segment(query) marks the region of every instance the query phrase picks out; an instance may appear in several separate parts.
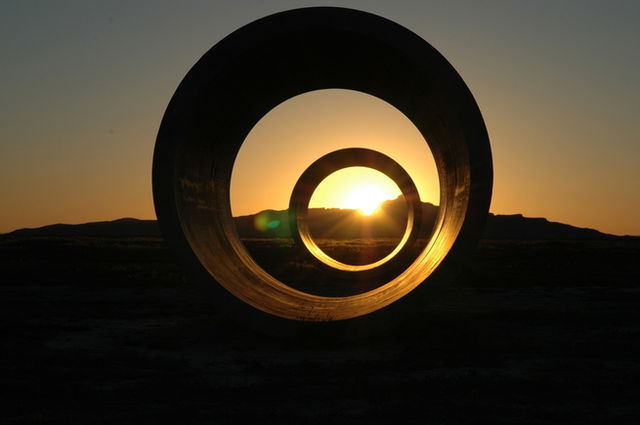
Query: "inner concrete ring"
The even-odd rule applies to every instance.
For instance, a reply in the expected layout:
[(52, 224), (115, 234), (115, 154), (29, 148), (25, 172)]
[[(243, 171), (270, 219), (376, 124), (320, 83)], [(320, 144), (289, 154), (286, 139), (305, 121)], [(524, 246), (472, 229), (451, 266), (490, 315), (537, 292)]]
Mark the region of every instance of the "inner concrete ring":
[[(388, 269), (397, 276), (402, 270), (403, 265), (391, 259), (404, 258), (420, 235), (421, 205), (420, 198), (415, 184), (407, 172), (394, 160), (386, 155), (370, 149), (360, 148), (349, 148), (332, 152), (314, 161), (301, 175), (295, 185), (290, 198), (289, 209), (290, 229), (295, 242), (299, 247), (303, 247), (316, 259), (323, 264), (316, 264), (316, 268), (324, 265), (343, 272), (347, 278), (373, 282), (373, 279), (363, 279), (362, 272), (382, 272), (382, 269)], [(367, 167), (381, 172), (394, 181), (401, 191), (407, 204), (408, 209), (406, 229), (398, 245), (388, 254), (383, 258), (370, 264), (358, 265), (345, 264), (327, 255), (316, 243), (310, 232), (307, 219), (310, 200), (317, 187), (327, 176), (341, 169), (355, 166)]]
[[(396, 23), (372, 14), (343, 8), (321, 7), (290, 10), (262, 18), (237, 30), (211, 48), (191, 69), (180, 84), (167, 107), (157, 137), (153, 162), (153, 188), (155, 209), (162, 232), (177, 254), (191, 278), (213, 293), (209, 294), (219, 307), (235, 317), (264, 327), (298, 329), (306, 322), (363, 323), (395, 313), (405, 315), (428, 299), (428, 289), (452, 276), (473, 249), (483, 230), (491, 198), (492, 164), (488, 135), (479, 109), (465, 83), (444, 57), (420, 37)], [(367, 292), (345, 297), (326, 297), (301, 292), (280, 282), (257, 265), (238, 237), (231, 212), (229, 189), (234, 160), (245, 138), (257, 122), (271, 109), (290, 98), (306, 92), (329, 88), (351, 89), (373, 95), (393, 105), (411, 120), (427, 141), (438, 169), (441, 198), (438, 216), (430, 241), (408, 268), (386, 284)], [(429, 277), (429, 284), (420, 285)]]

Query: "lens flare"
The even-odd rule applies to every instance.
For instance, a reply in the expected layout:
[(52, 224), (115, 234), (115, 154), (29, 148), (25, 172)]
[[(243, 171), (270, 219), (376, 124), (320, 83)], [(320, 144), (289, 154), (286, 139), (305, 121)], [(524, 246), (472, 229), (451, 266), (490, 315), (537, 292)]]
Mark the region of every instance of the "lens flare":
[(277, 229), (281, 224), (280, 220), (272, 216), (272, 211), (263, 211), (254, 218), (254, 225), (257, 230), (264, 232), (268, 231), (270, 229)]

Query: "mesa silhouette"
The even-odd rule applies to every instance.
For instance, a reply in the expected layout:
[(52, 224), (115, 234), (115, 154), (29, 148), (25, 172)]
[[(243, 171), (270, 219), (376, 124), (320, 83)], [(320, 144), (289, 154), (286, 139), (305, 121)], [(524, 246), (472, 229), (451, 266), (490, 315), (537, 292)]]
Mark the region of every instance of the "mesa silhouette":
[[(361, 238), (365, 234), (371, 238), (401, 237), (404, 232), (406, 223), (406, 208), (402, 198), (383, 202), (378, 212), (370, 216), (363, 216), (358, 210), (331, 208), (313, 208), (309, 210), (308, 223), (314, 237), (332, 239), (348, 239)], [(608, 234), (589, 228), (581, 228), (540, 218), (525, 217), (521, 214), (507, 215), (496, 215), (489, 213), (484, 234), (484, 239), (519, 240), (608, 240), (622, 238), (640, 239), (638, 236), (619, 236)], [(56, 224), (35, 228), (26, 228), (13, 231), (4, 235), (22, 236), (115, 237), (160, 237), (161, 233), (156, 220), (141, 220), (133, 218), (122, 218), (117, 220), (96, 222), (75, 225), (67, 224)], [(291, 234), (288, 223), (289, 218), (287, 210), (265, 210), (255, 214), (235, 217), (236, 227), (241, 238), (290, 238)], [(422, 225), (428, 229), (432, 228), (438, 213), (438, 207), (430, 203), (422, 203)]]

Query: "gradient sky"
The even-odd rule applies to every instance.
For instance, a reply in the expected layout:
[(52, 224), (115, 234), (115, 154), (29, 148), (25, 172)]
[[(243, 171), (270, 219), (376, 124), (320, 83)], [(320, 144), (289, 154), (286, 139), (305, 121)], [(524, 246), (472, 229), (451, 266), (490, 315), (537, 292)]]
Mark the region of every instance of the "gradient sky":
[(542, 1), (528, 2), (370, 1), (312, 2), (290, 1), (150, 1), (128, 2), (92, 1), (5, 1), (0, 6), (0, 200), (0, 232), (61, 222), (76, 223), (124, 217), (154, 218), (151, 190), (151, 159), (158, 126), (167, 103), (183, 76), (202, 54), (231, 31), (267, 14), (302, 6), (337, 5), (365, 10), (391, 19), (419, 34), (444, 54), (468, 84), (483, 113), (491, 138), (495, 171), (492, 213), (520, 213), (618, 234), (640, 234), (640, 120), (636, 117), (640, 104), (640, 1)]
[[(266, 209), (286, 209), (296, 182), (305, 169), (322, 156), (336, 150), (352, 147), (369, 148), (390, 156), (404, 168), (414, 181), (423, 201), (439, 205), (439, 192), (437, 171), (432, 154), (424, 138), (412, 122), (396, 108), (379, 98), (354, 90), (329, 89), (309, 92), (290, 99), (274, 108), (257, 123), (246, 138), (235, 161), (230, 190), (232, 212), (235, 216), (251, 214)], [(340, 199), (348, 185), (335, 179), (332, 174), (329, 185), (320, 184), (310, 202), (310, 207), (342, 207)], [(363, 177), (353, 176), (358, 183)]]

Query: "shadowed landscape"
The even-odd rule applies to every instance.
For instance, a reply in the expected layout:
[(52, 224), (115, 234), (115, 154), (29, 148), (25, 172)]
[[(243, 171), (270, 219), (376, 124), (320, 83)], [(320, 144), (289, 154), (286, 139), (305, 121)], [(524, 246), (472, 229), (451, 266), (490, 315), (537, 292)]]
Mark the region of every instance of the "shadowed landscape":
[[(535, 423), (636, 424), (640, 414), (637, 398), (640, 379), (640, 272), (637, 266), (640, 250), (639, 238), (617, 237), (522, 216), (490, 216), (486, 237), (458, 278), (435, 296), (404, 326), (369, 339), (347, 342), (308, 340), (279, 340), (256, 334), (220, 316), (206, 298), (185, 279), (153, 222), (130, 219), (74, 226), (58, 225), (0, 235), (2, 354), (2, 385), (6, 393), (2, 424), (165, 423), (267, 423), (298, 422), (392, 423), (400, 416), (446, 424), (485, 422), (503, 424)], [(244, 242), (266, 262), (280, 258), (287, 247), (286, 239), (254, 238)]]

